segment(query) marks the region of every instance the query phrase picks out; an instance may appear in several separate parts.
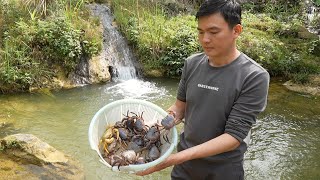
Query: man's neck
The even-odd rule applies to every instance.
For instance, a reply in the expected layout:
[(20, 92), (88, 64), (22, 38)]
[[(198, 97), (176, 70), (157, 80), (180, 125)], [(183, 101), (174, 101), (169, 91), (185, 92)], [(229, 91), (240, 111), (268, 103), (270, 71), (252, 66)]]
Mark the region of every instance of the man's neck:
[(232, 62), (236, 59), (238, 58), (241, 53), (236, 49), (235, 50), (230, 53), (229, 53), (226, 55), (219, 57), (209, 57), (209, 65), (215, 67), (220, 67), (228, 64)]

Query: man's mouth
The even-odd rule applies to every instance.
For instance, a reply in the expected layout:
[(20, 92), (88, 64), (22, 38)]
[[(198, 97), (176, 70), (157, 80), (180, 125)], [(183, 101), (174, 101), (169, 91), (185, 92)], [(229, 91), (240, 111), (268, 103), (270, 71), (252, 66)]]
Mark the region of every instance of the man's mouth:
[(207, 50), (211, 50), (215, 48), (211, 47), (203, 47), (203, 49)]

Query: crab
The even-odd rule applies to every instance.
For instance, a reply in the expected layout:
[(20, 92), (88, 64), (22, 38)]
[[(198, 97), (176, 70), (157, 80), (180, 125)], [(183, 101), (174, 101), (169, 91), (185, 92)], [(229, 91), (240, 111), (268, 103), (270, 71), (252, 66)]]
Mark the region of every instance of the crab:
[(125, 150), (127, 151), (123, 151), (120, 156), (118, 155), (112, 155), (110, 158), (110, 162), (112, 167), (114, 166), (118, 166), (119, 171), (120, 170), (120, 166), (125, 166), (131, 164), (135, 164), (144, 162), (144, 159), (139, 156), (139, 152), (138, 155), (135, 151), (131, 150)]
[(156, 145), (160, 146), (162, 145), (160, 139), (160, 132), (159, 127), (156, 123), (155, 125), (151, 126), (148, 131), (144, 137), (144, 144), (145, 146), (140, 150), (143, 151), (141, 150), (151, 149), (149, 148), (153, 145), (151, 144), (158, 144)]
[(131, 117), (134, 119), (134, 124), (133, 129), (136, 134), (146, 133), (148, 130), (147, 126), (145, 125), (143, 117), (142, 118), (143, 112), (142, 112), (140, 116), (133, 112), (130, 113), (136, 115)]
[(141, 135), (136, 135), (134, 136), (133, 136), (127, 147), (128, 150), (133, 150), (137, 153), (138, 153), (144, 150), (143, 148), (145, 143), (144, 141), (144, 137)]
[(150, 127), (145, 136), (145, 140), (154, 143), (160, 139), (160, 132), (159, 127), (158, 125), (154, 125)]
[(148, 152), (146, 160), (148, 161), (146, 162), (150, 162), (155, 160), (159, 158), (161, 153), (160, 152), (159, 148), (154, 144), (152, 144)]
[(114, 142), (117, 140), (119, 140), (119, 133), (118, 129), (117, 129), (112, 126), (107, 126), (107, 128), (105, 132), (101, 138), (99, 144), (99, 148), (102, 144), (103, 145), (103, 149), (104, 149), (107, 155), (108, 153), (109, 155), (110, 151), (115, 150), (112, 148), (108, 148), (108, 146), (112, 144), (114, 145), (111, 145), (115, 147)]
[(120, 138), (125, 141), (130, 141), (130, 140), (133, 135), (128, 129), (124, 128), (120, 128), (118, 129)]
[(176, 125), (182, 122), (183, 122), (183, 121), (179, 119), (177, 120), (175, 117), (175, 113), (173, 111), (169, 111), (168, 115), (161, 120), (161, 127), (164, 128), (160, 130), (164, 130), (163, 129), (165, 130), (163, 137), (163, 138), (166, 142), (170, 143), (168, 136), (168, 132), (169, 133), (171, 128), (172, 128)]
[(127, 112), (127, 115), (122, 114), (125, 116), (122, 120), (123, 121), (121, 121), (125, 128), (130, 129), (128, 130), (133, 130), (134, 126), (135, 118), (131, 116), (129, 116), (129, 109)]

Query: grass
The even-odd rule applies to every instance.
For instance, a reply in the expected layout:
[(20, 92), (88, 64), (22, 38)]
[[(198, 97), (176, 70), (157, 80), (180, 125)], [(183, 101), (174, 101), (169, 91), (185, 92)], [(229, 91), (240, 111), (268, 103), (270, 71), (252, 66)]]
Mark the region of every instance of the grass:
[(49, 86), (56, 73), (54, 67), (57, 65), (61, 66), (63, 71), (67, 74), (73, 71), (81, 56), (91, 57), (96, 54), (101, 50), (102, 40), (102, 34), (100, 30), (100, 26), (96, 18), (90, 16), (89, 10), (84, 7), (86, 1), (82, 0), (61, 0), (57, 1), (41, 0), (27, 0), (26, 2), (19, 0), (6, 1), (0, 0), (0, 83), (0, 92), (21, 91), (27, 91), (30, 87), (43, 88)]
[[(154, 69), (161, 69), (164, 75), (171, 77), (180, 75), (184, 60), (188, 56), (193, 53), (200, 50), (197, 40), (197, 34), (195, 17), (184, 13), (168, 17), (162, 3), (158, 1), (155, 3), (141, 3), (145, 1), (116, 0), (112, 2), (112, 7), (118, 24), (121, 30), (129, 40), (144, 67), (145, 74)], [(270, 14), (278, 11), (280, 7), (273, 9), (266, 9), (267, 13), (256, 13), (251, 10), (243, 12), (243, 21), (244, 31), (239, 39), (238, 44), (239, 49), (254, 59), (268, 70), (272, 76), (281, 76), (288, 79), (293, 78), (302, 83), (305, 83), (308, 76), (312, 74), (319, 74), (320, 60), (316, 53), (318, 42), (317, 37), (309, 35), (306, 31), (300, 18), (292, 18), (290, 22), (282, 21), (279, 19), (274, 19)], [(290, 12), (296, 12), (300, 7), (294, 7), (288, 10), (288, 17), (291, 16)], [(304, 38), (300, 37), (302, 33), (307, 34), (310, 38)], [(284, 6), (288, 9), (293, 4)]]

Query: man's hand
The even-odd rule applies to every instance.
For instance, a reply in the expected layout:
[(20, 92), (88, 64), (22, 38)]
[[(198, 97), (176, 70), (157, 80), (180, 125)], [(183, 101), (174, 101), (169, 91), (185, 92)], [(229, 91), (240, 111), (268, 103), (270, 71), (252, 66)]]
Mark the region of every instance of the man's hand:
[(141, 175), (141, 176), (149, 174), (163, 169), (170, 166), (179, 164), (189, 160), (207, 157), (225, 152), (231, 151), (237, 148), (240, 144), (240, 143), (237, 139), (230, 135), (226, 133), (223, 134), (215, 138), (203, 143), (184, 150), (179, 152), (175, 154), (171, 154), (166, 160), (159, 164), (153, 167), (141, 172), (138, 172), (137, 175)]
[(136, 173), (136, 175), (140, 176), (144, 176), (150, 174), (154, 172), (159, 171), (168, 167), (178, 164), (182, 163), (179, 157), (179, 153), (175, 153), (177, 154), (172, 154), (166, 159), (162, 162), (158, 164), (157, 165), (140, 172)]

